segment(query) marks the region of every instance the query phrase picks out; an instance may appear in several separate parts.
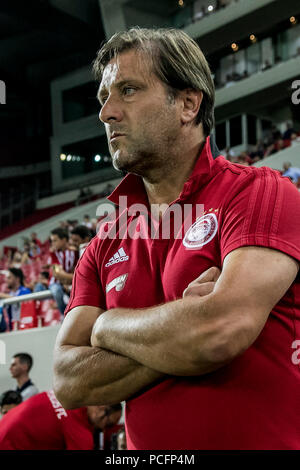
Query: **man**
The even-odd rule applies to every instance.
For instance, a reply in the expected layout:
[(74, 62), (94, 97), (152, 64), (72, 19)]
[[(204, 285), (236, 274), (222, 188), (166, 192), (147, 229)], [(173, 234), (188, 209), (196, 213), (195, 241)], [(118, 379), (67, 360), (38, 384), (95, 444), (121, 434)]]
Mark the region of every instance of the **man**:
[(31, 369), (33, 364), (33, 360), (31, 355), (27, 353), (18, 353), (13, 356), (10, 367), (11, 376), (17, 381), (17, 386), (16, 391), (20, 393), (24, 401), (31, 397), (35, 395), (39, 392), (36, 386), (32, 382), (29, 376), (29, 373)]
[[(31, 293), (30, 289), (24, 286), (24, 275), (22, 270), (18, 268), (8, 268), (8, 273), (6, 279), (7, 286), (10, 290), (9, 294), (0, 293), (0, 299), (4, 299), (12, 297), (19, 296)], [(20, 321), (20, 304), (14, 304), (7, 307), (7, 312), (9, 320), (9, 329), (12, 330), (13, 326), (13, 322)]]
[(290, 162), (285, 162), (283, 165), (283, 176), (285, 177), (289, 177), (292, 181), (293, 183), (297, 183), (298, 179), (299, 177), (300, 179), (300, 168), (294, 167), (293, 168)]
[[(289, 181), (270, 169), (247, 167), (230, 163), (217, 153), (209, 137), (213, 124), (214, 88), (209, 67), (197, 44), (182, 31), (133, 29), (114, 35), (99, 51), (95, 66), (100, 83), (98, 95), (101, 104), (100, 119), (104, 122), (114, 167), (129, 173), (108, 199), (119, 206), (115, 219), (107, 220), (84, 253), (76, 269), (70, 301), (56, 342), (54, 364), (55, 392), (65, 408), (126, 400), (125, 417), (128, 449), (299, 449), (300, 422), (294, 409), (299, 409), (300, 368), (291, 361), (292, 343), (299, 336), (300, 295), (298, 274), (300, 255), (300, 194)], [(196, 214), (203, 204), (205, 213)]]
[(42, 246), (42, 242), (38, 239), (37, 234), (36, 232), (32, 232), (30, 236), (31, 238), (31, 242), (38, 246), (40, 249)]
[(60, 311), (63, 316), (67, 301), (66, 299), (67, 293), (63, 285), (68, 285), (72, 283), (74, 269), (78, 260), (78, 251), (69, 249), (68, 242), (69, 238), (68, 231), (60, 227), (53, 229), (50, 236), (51, 242), (51, 250), (48, 263), (52, 265), (52, 272), (53, 276), (50, 282), (49, 289), (50, 289)]
[(3, 393), (0, 398), (0, 411), (3, 416), (9, 411), (13, 408), (20, 404), (22, 401), (22, 397), (21, 393), (13, 390), (9, 390), (9, 391)]
[(92, 228), (92, 224), (90, 218), (91, 217), (87, 214), (88, 215), (84, 215), (82, 225), (86, 226), (89, 230), (90, 229)]
[(90, 241), (92, 237), (91, 232), (87, 226), (83, 225), (78, 225), (78, 226), (74, 228), (71, 232), (70, 239), (70, 245), (74, 247), (74, 249), (78, 251), (79, 252), (79, 256), (81, 256)]
[(46, 290), (50, 289), (49, 288), (49, 272), (47, 271), (43, 271), (39, 273), (37, 281), (34, 286), (34, 292), (38, 292)]
[(81, 408), (68, 411), (64, 410), (51, 389), (51, 391), (41, 393), (12, 409), (4, 416), (0, 422), (0, 450), (92, 450), (94, 447), (94, 441), (93, 434), (95, 429), (104, 429), (117, 423), (121, 416), (121, 405), (112, 409), (108, 406), (93, 406), (86, 408)]

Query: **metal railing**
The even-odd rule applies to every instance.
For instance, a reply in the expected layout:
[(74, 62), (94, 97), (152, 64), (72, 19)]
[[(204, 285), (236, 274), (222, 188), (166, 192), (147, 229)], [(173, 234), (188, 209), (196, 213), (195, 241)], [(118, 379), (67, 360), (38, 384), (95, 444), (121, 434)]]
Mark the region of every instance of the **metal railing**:
[(51, 298), (53, 298), (52, 294), (50, 290), (46, 290), (33, 293), (32, 293), (19, 296), (16, 296), (0, 300), (0, 307), (2, 307), (19, 303), (26, 301), (33, 300), (45, 300)]

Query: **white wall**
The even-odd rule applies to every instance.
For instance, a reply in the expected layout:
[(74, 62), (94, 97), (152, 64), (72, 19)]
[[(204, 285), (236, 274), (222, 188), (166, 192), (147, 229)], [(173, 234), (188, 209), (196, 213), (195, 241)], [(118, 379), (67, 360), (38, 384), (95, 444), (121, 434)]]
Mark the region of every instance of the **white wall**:
[(284, 162), (289, 162), (295, 167), (300, 167), (300, 144), (296, 144), (295, 146), (288, 147), (287, 149), (278, 152), (254, 164), (253, 166), (260, 167), (266, 166), (274, 169), (281, 170)]
[[(248, 96), (257, 92), (278, 84), (290, 79), (292, 85), (292, 79), (299, 77), (300, 63), (300, 57), (297, 57), (278, 64), (270, 69), (263, 72), (259, 72), (249, 77), (235, 83), (229, 87), (224, 87), (216, 91), (216, 107), (222, 106), (230, 103), (243, 97)], [(291, 96), (292, 94), (292, 88), (291, 90)]]
[(1, 352), (5, 347), (5, 361), (0, 356), (0, 393), (16, 387), (16, 381), (12, 379), (9, 370), (11, 359), (14, 354), (21, 352), (29, 353), (33, 358), (34, 364), (30, 374), (32, 380), (41, 392), (52, 388), (52, 378), (53, 350), (56, 337), (60, 326), (54, 326), (52, 327), (37, 328), (20, 331), (5, 333), (0, 334)]
[(36, 232), (41, 240), (44, 241), (49, 237), (50, 231), (59, 226), (59, 221), (72, 220), (78, 220), (79, 222), (83, 221), (84, 214), (88, 214), (92, 218), (96, 218), (97, 210), (100, 205), (105, 204), (113, 211), (113, 206), (106, 198), (102, 198), (95, 201), (81, 205), (55, 215), (43, 222), (34, 225), (0, 241), (0, 253), (4, 246), (13, 246), (23, 249), (23, 237), (30, 238), (31, 232)]
[[(43, 209), (48, 207), (52, 207), (56, 205), (63, 204), (69, 202), (74, 202), (77, 198), (81, 190), (77, 189), (75, 190), (68, 191), (51, 196), (38, 200), (37, 205), (37, 209)], [(112, 186), (117, 186), (121, 180), (121, 178), (116, 178), (118, 179), (113, 179), (105, 182), (93, 185), (85, 186), (90, 188), (94, 194), (98, 194), (102, 192), (109, 182)]]

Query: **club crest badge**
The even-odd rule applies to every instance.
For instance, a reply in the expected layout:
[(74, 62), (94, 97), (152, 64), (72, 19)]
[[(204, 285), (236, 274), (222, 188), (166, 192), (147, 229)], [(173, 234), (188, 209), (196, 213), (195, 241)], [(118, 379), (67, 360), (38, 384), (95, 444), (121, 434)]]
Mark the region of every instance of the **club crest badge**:
[(210, 242), (213, 239), (217, 232), (218, 226), (217, 216), (213, 213), (209, 213), (197, 219), (193, 224), (187, 231), (183, 240), (183, 244), (186, 248), (190, 249), (199, 248)]

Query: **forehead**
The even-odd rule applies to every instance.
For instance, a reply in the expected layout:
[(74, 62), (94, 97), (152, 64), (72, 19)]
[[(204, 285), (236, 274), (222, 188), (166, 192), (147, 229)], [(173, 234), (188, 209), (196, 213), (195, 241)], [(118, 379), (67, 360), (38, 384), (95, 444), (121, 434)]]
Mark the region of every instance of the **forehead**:
[(141, 81), (149, 81), (149, 76), (150, 62), (148, 57), (144, 54), (134, 50), (131, 50), (118, 54), (118, 56), (111, 59), (104, 69), (101, 82), (99, 87), (99, 91), (103, 88), (108, 88), (117, 82), (129, 79), (137, 79)]

